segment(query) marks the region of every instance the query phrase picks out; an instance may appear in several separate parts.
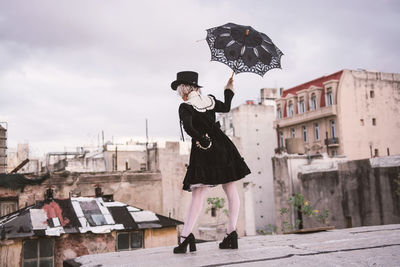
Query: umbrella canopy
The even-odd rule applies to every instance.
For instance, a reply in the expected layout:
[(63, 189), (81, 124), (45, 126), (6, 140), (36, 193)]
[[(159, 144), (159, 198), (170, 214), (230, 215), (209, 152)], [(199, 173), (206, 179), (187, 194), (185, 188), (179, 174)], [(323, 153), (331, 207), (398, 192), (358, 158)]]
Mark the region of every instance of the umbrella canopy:
[(237, 74), (243, 72), (252, 72), (262, 76), (269, 70), (275, 68), (281, 68), (280, 60), (283, 53), (277, 48), (269, 37), (263, 33), (259, 32), (248, 26), (239, 25), (232, 23), (228, 23), (218, 27), (207, 29), (207, 35), (206, 40), (211, 51), (211, 60), (221, 62), (227, 65)]

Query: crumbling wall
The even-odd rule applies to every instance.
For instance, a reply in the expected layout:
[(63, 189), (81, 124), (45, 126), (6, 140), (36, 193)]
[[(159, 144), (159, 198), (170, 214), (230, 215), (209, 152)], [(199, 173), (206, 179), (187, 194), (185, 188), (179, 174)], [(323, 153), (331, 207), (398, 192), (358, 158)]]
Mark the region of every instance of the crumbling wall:
[[(399, 185), (395, 182), (400, 172), (400, 166), (384, 167), (378, 167), (372, 168), (369, 159), (338, 163), (338, 171), (298, 174), (301, 181), (301, 193), (312, 203), (314, 208), (320, 211), (327, 209), (330, 211), (329, 224), (340, 228), (399, 223), (400, 223), (400, 196), (396, 192)], [(304, 220), (304, 227), (320, 226), (319, 223), (306, 217)]]
[(111, 252), (116, 252), (116, 232), (115, 232), (104, 234), (94, 234), (90, 233), (82, 234), (67, 234), (55, 239), (54, 256), (55, 266), (63, 266), (63, 261), (72, 258), (78, 257), (84, 255), (97, 254)]
[[(281, 158), (272, 158), (273, 174), (274, 194), (275, 210), (276, 214), (275, 219), (278, 232), (282, 232), (280, 228), (283, 222), (283, 219), (279, 211), (280, 209), (288, 206), (289, 197), (292, 195), (292, 185), (291, 178), (289, 174), (288, 165), (288, 159), (285, 157)], [(288, 216), (293, 217), (293, 213)]]
[(3, 240), (5, 241), (0, 241), (0, 266), (17, 267), (22, 266), (21, 262), (22, 256), (22, 241), (20, 240)]
[(68, 198), (73, 195), (88, 196), (95, 196), (95, 188), (98, 184), (102, 189), (103, 194), (108, 195), (113, 195), (115, 201), (119, 201), (139, 208), (150, 210), (163, 215), (162, 190), (162, 183), (160, 172), (117, 172), (115, 173), (101, 173), (97, 174), (81, 173), (66, 173), (54, 175), (40, 185), (26, 186), (23, 190), (17, 189), (0, 188), (0, 197), (18, 197), (19, 208), (34, 204), (38, 200), (43, 200), (46, 188), (50, 186), (54, 189), (54, 198)]

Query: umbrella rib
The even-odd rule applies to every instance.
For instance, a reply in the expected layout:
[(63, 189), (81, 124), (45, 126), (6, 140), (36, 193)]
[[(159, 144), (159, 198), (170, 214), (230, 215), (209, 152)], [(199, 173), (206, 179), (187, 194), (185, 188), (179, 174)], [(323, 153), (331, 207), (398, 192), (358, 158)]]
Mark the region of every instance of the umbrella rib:
[(234, 44), (235, 42), (236, 41), (232, 40), (225, 46), (228, 47)]
[(241, 49), (241, 56), (243, 56), (246, 49), (246, 46), (243, 46)]

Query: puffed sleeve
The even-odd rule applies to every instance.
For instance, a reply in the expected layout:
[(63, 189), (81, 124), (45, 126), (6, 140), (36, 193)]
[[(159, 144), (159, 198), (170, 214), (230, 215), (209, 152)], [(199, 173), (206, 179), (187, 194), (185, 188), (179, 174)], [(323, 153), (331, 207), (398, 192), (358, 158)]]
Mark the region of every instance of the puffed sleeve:
[(225, 89), (224, 92), (224, 102), (221, 101), (216, 99), (215, 96), (211, 95), (210, 96), (214, 98), (215, 102), (215, 106), (214, 111), (217, 112), (225, 113), (230, 111), (231, 107), (231, 102), (234, 95), (233, 91), (229, 89)]
[(199, 141), (200, 143), (203, 147), (207, 147), (209, 144), (210, 140), (206, 136), (201, 134), (193, 127), (192, 119), (192, 114), (188, 109), (188, 107), (184, 106), (187, 104), (182, 103), (179, 107), (179, 116), (185, 130), (187, 134), (193, 138), (195, 140)]

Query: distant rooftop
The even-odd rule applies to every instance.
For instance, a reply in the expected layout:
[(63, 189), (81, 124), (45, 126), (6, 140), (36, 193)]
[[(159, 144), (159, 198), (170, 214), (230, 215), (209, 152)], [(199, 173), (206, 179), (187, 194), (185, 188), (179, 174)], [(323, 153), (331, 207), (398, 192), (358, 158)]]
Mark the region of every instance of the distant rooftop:
[(40, 201), (33, 205), (19, 210), (10, 214), (0, 217), (0, 240), (8, 239), (21, 238), (33, 236), (58, 236), (68, 233), (82, 233), (91, 232), (97, 234), (108, 233), (114, 230), (131, 230), (168, 227), (183, 224), (183, 222), (160, 215), (148, 210), (145, 210), (116, 201), (110, 202), (105, 202), (102, 198), (86, 197), (74, 197), (66, 199), (56, 199), (49, 201)]

